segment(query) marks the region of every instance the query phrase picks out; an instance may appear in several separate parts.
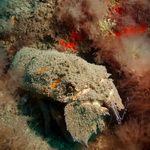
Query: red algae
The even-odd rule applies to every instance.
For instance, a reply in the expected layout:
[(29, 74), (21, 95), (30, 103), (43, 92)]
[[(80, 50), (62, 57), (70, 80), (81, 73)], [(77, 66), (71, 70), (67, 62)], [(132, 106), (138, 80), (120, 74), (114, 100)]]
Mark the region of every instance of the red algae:
[(134, 26), (134, 25), (127, 26), (122, 28), (122, 30), (118, 32), (114, 32), (116, 36), (116, 37), (127, 36), (135, 36), (136, 35), (145, 33), (148, 29), (148, 26), (144, 24), (142, 25), (138, 25)]
[(70, 37), (71, 40), (76, 41), (83, 41), (83, 40), (79, 33), (74, 31), (72, 31)]
[(65, 49), (71, 49), (73, 53), (74, 52), (77, 50), (77, 44), (73, 42), (68, 42), (63, 39), (60, 39), (59, 41), (59, 45), (63, 47)]

